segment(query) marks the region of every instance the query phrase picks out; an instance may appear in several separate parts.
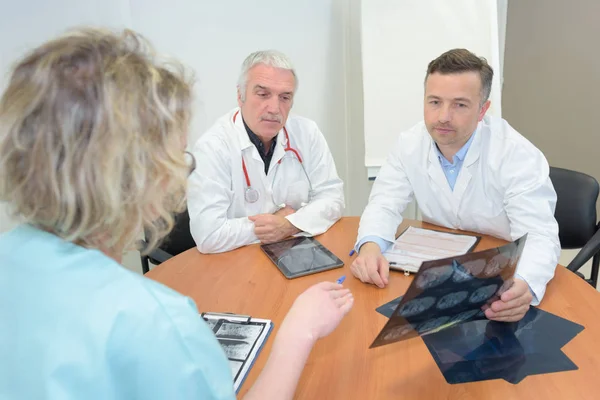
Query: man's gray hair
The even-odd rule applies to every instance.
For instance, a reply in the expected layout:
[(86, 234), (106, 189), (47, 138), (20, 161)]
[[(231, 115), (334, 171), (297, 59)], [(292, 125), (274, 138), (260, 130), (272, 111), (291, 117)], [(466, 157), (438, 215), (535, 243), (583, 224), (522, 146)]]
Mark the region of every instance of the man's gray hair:
[(258, 51), (250, 54), (243, 62), (238, 81), (238, 88), (240, 92), (240, 97), (242, 102), (245, 101), (246, 95), (248, 71), (257, 64), (263, 64), (272, 67), (288, 70), (292, 72), (295, 80), (294, 93), (298, 86), (298, 79), (290, 59), (284, 54), (275, 50), (265, 50), (263, 51)]

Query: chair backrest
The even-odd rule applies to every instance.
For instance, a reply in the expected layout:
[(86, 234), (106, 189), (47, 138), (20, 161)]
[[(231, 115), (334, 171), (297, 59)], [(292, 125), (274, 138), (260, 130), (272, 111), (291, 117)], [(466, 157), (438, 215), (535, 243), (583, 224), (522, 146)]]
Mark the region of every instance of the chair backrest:
[(174, 256), (196, 246), (195, 242), (190, 232), (189, 219), (189, 215), (187, 209), (177, 216), (175, 221), (175, 225), (173, 229), (167, 237), (163, 239), (161, 243), (158, 247), (173, 256)]
[(559, 226), (559, 237), (562, 249), (582, 248), (595, 233), (597, 229), (596, 203), (599, 193), (599, 185), (596, 179), (589, 175), (583, 173), (556, 167), (550, 167), (550, 178), (557, 194), (557, 202), (555, 216)]

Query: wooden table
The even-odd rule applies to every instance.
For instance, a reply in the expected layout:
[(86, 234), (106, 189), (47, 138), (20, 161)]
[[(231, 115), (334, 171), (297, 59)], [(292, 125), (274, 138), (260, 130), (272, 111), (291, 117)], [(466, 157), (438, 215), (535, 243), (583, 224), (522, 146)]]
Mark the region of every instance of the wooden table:
[[(304, 370), (296, 392), (296, 398), (303, 399), (566, 399), (600, 399), (600, 394), (600, 293), (564, 267), (558, 266), (554, 279), (550, 283), (540, 308), (585, 326), (584, 330), (562, 349), (580, 369), (575, 371), (529, 376), (516, 385), (497, 380), (451, 385), (447, 383), (422, 340), (417, 338), (373, 349), (368, 347), (386, 322), (386, 318), (375, 311), (377, 307), (403, 294), (412, 279), (399, 272), (392, 272), (388, 286), (384, 290), (364, 284), (352, 276), (350, 269), (351, 259), (348, 255), (355, 242), (359, 219), (349, 216), (339, 221), (326, 233), (317, 239), (345, 262), (344, 268), (290, 280), (286, 279), (256, 245), (217, 255), (202, 255), (195, 248), (181, 254), (153, 269), (146, 275), (194, 299), (200, 311), (235, 312), (273, 320), (276, 332), (297, 295), (313, 284), (325, 280), (334, 281), (344, 274), (348, 277), (343, 285), (353, 290), (355, 305), (333, 334), (319, 341), (314, 348)], [(273, 342), (273, 335), (260, 355), (240, 393), (244, 394), (255, 380), (265, 363)], [(485, 236), (475, 250), (481, 250), (501, 245), (505, 241)], [(399, 230), (409, 225), (426, 227), (430, 225), (416, 221), (405, 221)]]

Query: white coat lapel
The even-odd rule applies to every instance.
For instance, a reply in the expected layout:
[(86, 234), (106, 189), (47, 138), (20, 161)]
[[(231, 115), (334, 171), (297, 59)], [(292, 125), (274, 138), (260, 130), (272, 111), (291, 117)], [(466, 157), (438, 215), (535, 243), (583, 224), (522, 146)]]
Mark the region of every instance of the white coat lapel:
[(466, 155), (454, 188), (454, 195), (458, 202), (460, 203), (472, 177), (470, 166), (474, 164), (479, 159), (482, 139), (481, 124), (480, 124), (475, 133), (475, 135)]
[(267, 175), (261, 173), (261, 178), (263, 187), (267, 189), (269, 196), (273, 196), (272, 195), (273, 190), (275, 190), (272, 186), (277, 166), (278, 161), (284, 156), (285, 152), (284, 150), (285, 146), (283, 142), (285, 137), (281, 129), (277, 136), (277, 141), (271, 161)]
[(437, 153), (434, 146), (436, 146), (435, 142), (431, 139), (431, 144), (429, 152), (428, 169), (428, 173), (429, 177), (440, 193), (442, 193), (447, 199), (453, 203), (454, 197), (451, 190), (446, 177), (441, 166)]
[(269, 170), (270, 171), (275, 168), (275, 164), (284, 157), (285, 153), (286, 141), (285, 135), (283, 129), (281, 129), (277, 136), (277, 141), (271, 162)]
[[(467, 166), (465, 162), (460, 171), (455, 184), (453, 194), (457, 202), (459, 205), (465, 192), (472, 177), (472, 175)], [(470, 152), (473, 149), (469, 149)]]
[(262, 159), (258, 151), (250, 139), (246, 130), (243, 120), (242, 116), (241, 111), (237, 115), (235, 121), (235, 126), (239, 136), (240, 144), (242, 151), (245, 155), (251, 155), (251, 156), (255, 163), (262, 164)]
[[(240, 148), (244, 154), (248, 155), (251, 152), (246, 150), (254, 146), (249, 137), (244, 125), (243, 120), (239, 107), (234, 113), (232, 119), (233, 117), (233, 123), (234, 127), (240, 146)], [(257, 153), (258, 159), (260, 159), (260, 155), (259, 157)]]

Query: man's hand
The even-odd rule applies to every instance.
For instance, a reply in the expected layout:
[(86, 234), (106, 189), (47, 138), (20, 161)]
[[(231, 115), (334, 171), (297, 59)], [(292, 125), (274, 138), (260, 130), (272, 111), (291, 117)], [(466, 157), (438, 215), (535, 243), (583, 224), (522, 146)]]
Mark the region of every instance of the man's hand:
[(284, 217), (288, 216), (296, 212), (292, 207), (286, 205), (286, 206), (273, 213), (273, 215)]
[(254, 233), (262, 243), (273, 243), (282, 240), (301, 231), (293, 225), (285, 218), (281, 216), (273, 214), (259, 214), (257, 215), (248, 217), (250, 221), (254, 222)]
[(360, 247), (358, 256), (353, 262), (351, 266), (351, 270), (354, 276), (361, 280), (364, 283), (370, 283), (382, 288), (387, 285), (389, 276), (389, 264), (386, 258), (382, 254), (378, 244), (371, 242), (367, 242)]
[(502, 294), (500, 299), (492, 303), (490, 307), (485, 312), (486, 317), (491, 320), (497, 321), (512, 322), (521, 320), (529, 309), (533, 296), (527, 283), (521, 279), (516, 278), (513, 284), (508, 290)]

